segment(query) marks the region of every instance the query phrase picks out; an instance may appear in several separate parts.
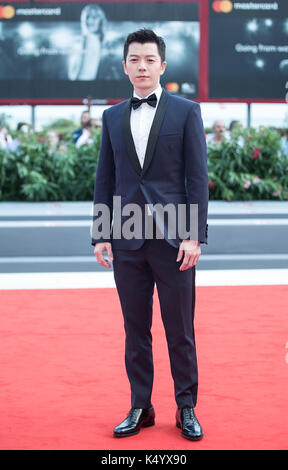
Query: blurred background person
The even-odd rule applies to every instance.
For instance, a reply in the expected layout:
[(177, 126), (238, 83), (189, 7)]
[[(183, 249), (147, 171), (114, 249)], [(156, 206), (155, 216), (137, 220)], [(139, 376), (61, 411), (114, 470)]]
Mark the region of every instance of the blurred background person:
[(17, 133), (15, 137), (14, 137), (10, 146), (10, 151), (13, 152), (17, 153), (18, 147), (22, 144), (23, 138), (25, 134), (29, 135), (29, 134), (32, 129), (32, 125), (24, 122), (19, 122), (17, 125), (16, 131)]
[(50, 154), (56, 151), (58, 147), (59, 141), (59, 139), (58, 134), (56, 130), (51, 129), (47, 131), (46, 135), (46, 139), (48, 146), (48, 153)]
[(287, 157), (288, 157), (288, 130), (286, 129), (282, 129), (280, 132), (282, 137), (281, 138), (280, 142), (281, 148), (281, 153)]
[(232, 135), (234, 130), (241, 129), (243, 127), (241, 122), (237, 120), (232, 120), (229, 127), (230, 135)]
[(58, 144), (57, 151), (60, 153), (66, 153), (68, 150), (66, 143), (64, 139), (64, 134), (60, 133), (58, 135)]
[(90, 120), (92, 121), (92, 126), (96, 128), (96, 129), (100, 129), (102, 128), (102, 124), (101, 120), (95, 119)]
[[(230, 137), (231, 138), (232, 138), (234, 133), (242, 129), (243, 127), (241, 122), (237, 120), (232, 120), (229, 127)], [(237, 144), (242, 147), (244, 147), (245, 143), (243, 136), (239, 135), (237, 139)]]
[(48, 153), (51, 154), (57, 152), (61, 153), (65, 153), (67, 151), (67, 147), (63, 139), (63, 134), (59, 134), (55, 129), (51, 129), (46, 132), (46, 141), (48, 145)]
[(78, 139), (76, 143), (76, 147), (78, 148), (82, 146), (88, 145), (92, 143), (93, 143), (92, 132), (92, 126), (93, 122), (90, 118), (83, 126), (82, 133), (80, 137)]
[(208, 134), (207, 137), (207, 143), (214, 145), (219, 145), (222, 143), (223, 139), (227, 139), (226, 128), (225, 123), (222, 121), (216, 121), (213, 123), (212, 130), (212, 134)]
[(0, 148), (6, 150), (6, 151), (10, 151), (10, 150), (13, 140), (6, 127), (2, 127), (1, 123), (0, 125)]
[(89, 110), (84, 110), (81, 115), (80, 121), (81, 125), (81, 128), (78, 129), (73, 132), (73, 140), (75, 144), (83, 132), (83, 128), (85, 124), (86, 123), (91, 119)]

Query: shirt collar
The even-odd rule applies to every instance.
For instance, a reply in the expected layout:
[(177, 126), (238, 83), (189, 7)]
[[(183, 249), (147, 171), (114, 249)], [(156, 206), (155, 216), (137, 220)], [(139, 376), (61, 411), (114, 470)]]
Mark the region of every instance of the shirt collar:
[[(159, 84), (157, 88), (144, 97), (145, 98), (149, 98), (147, 97), (154, 93), (155, 93), (157, 97), (157, 104), (159, 100), (162, 92), (162, 86)], [(136, 94), (135, 89), (133, 92), (133, 96), (138, 98), (141, 99), (142, 99), (141, 97)]]

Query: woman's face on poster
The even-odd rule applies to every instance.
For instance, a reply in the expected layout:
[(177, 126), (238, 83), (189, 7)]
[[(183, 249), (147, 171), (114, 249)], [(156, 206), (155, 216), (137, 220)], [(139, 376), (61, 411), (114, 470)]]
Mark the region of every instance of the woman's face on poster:
[(95, 33), (93, 34), (100, 32), (101, 15), (100, 15), (98, 11), (92, 8), (90, 8), (87, 13), (86, 19), (86, 23), (87, 27), (91, 33)]

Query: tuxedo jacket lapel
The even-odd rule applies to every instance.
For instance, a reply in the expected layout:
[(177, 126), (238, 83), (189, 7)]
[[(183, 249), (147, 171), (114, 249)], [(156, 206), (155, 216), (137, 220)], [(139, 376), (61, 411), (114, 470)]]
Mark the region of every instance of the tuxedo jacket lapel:
[(142, 170), (137, 154), (135, 147), (130, 125), (131, 103), (131, 99), (129, 99), (126, 103), (124, 110), (123, 117), (123, 133), (127, 151), (128, 156), (132, 165), (134, 169), (138, 175), (141, 175)]
[(169, 97), (169, 94), (163, 89), (156, 111), (149, 134), (143, 167), (142, 169), (141, 167), (135, 147), (130, 125), (131, 103), (131, 98), (127, 101), (124, 109), (123, 118), (123, 132), (128, 156), (133, 167), (136, 172), (139, 176), (143, 177), (149, 166), (152, 160), (157, 140), (159, 133), (164, 117)]
[(169, 94), (163, 89), (156, 111), (152, 124), (148, 140), (147, 145), (144, 162), (141, 177), (145, 174), (151, 162), (153, 157), (156, 144), (159, 133), (164, 117), (169, 97)]

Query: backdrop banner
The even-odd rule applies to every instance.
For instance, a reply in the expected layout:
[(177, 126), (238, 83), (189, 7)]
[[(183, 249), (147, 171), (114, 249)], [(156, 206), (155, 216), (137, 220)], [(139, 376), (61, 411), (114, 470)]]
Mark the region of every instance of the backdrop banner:
[(286, 85), (288, 78), (288, 0), (268, 1), (220, 1), (210, 0), (209, 27), (210, 31), (209, 52), (209, 97), (213, 99), (221, 98), (254, 99), (275, 100), (284, 99), (287, 92)]
[(159, 35), (164, 37), (167, 47), (167, 68), (160, 82), (169, 90), (193, 99), (198, 97), (198, 68), (200, 31), (198, 2), (80, 2), (44, 2), (23, 0), (24, 2), (12, 2), (8, 5), (0, 4), (0, 99), (81, 99), (88, 96), (95, 99), (118, 99), (127, 98), (131, 93), (131, 87), (122, 67), (124, 40), (129, 33), (144, 27), (152, 29)]

